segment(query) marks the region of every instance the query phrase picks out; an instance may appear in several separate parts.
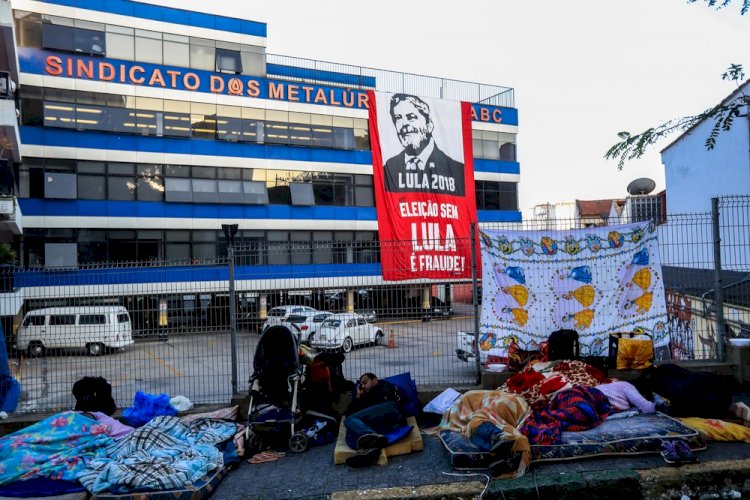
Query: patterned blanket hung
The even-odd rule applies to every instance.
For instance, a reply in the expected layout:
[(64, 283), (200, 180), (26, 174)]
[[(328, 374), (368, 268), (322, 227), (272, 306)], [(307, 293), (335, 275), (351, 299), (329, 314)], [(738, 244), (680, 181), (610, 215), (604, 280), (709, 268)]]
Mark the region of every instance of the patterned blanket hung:
[(560, 361), (542, 362), (527, 366), (520, 372), (509, 378), (499, 389), (521, 395), (534, 410), (540, 410), (559, 392), (572, 388), (573, 386), (592, 387), (610, 381), (600, 370), (581, 361), (558, 360)]
[(106, 491), (121, 493), (148, 490), (173, 490), (185, 487), (196, 482), (210, 472), (223, 467), (224, 463), (222, 453), (216, 445), (233, 437), (236, 431), (236, 424), (217, 420), (203, 419), (185, 423), (173, 416), (161, 416), (153, 419), (147, 424), (108, 448), (105, 456), (90, 461), (77, 477), (90, 492), (97, 494)]
[(561, 443), (561, 435), (563, 431), (579, 432), (596, 427), (601, 424), (608, 415), (615, 412), (602, 392), (594, 388), (580, 387), (573, 388), (559, 393), (550, 402), (545, 409), (535, 412), (527, 418), (520, 430), (528, 438), (530, 443), (534, 445), (540, 444), (545, 445)]
[(64, 412), (50, 417), (16, 432), (0, 438), (0, 484), (4, 485), (12, 482), (37, 478), (47, 478), (55, 480), (75, 481), (77, 473), (83, 470), (87, 462), (104, 453), (106, 448), (115, 443), (108, 435), (110, 429), (108, 425), (99, 423), (95, 420), (74, 412)]

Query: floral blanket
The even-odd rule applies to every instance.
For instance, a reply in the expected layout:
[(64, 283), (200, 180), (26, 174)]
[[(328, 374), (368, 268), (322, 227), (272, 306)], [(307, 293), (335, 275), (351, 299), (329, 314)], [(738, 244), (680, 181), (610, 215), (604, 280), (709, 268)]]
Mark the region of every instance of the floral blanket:
[(540, 410), (558, 393), (576, 386), (587, 387), (594, 387), (610, 380), (598, 369), (581, 361), (573, 360), (558, 360), (560, 361), (543, 362), (527, 365), (525, 369), (509, 378), (498, 390), (505, 391), (521, 395), (534, 410)]
[(56, 480), (75, 481), (77, 473), (83, 469), (88, 461), (103, 454), (106, 448), (115, 442), (108, 436), (110, 429), (108, 425), (99, 423), (95, 420), (75, 412), (64, 412), (50, 417), (16, 432), (0, 438), (0, 484), (5, 485), (16, 481), (37, 478), (47, 478)]
[(209, 419), (201, 419), (186, 423), (174, 416), (158, 416), (108, 448), (105, 455), (90, 461), (77, 477), (90, 492), (97, 494), (107, 491), (117, 493), (152, 490), (173, 490), (186, 487), (198, 481), (209, 473), (224, 466), (223, 454), (216, 445), (234, 437), (237, 427), (235, 423)]

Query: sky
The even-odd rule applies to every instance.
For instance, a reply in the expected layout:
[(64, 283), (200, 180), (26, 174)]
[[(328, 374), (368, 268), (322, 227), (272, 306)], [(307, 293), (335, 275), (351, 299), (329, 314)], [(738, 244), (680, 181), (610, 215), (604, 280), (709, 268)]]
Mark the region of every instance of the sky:
[(268, 23), (267, 52), (272, 53), (513, 87), (519, 112), (518, 159), (521, 165), (518, 206), (527, 215), (535, 204), (626, 196), (626, 185), (638, 176), (655, 179), (658, 191), (664, 188), (664, 169), (658, 152), (675, 138), (661, 142), (640, 160), (628, 162), (620, 172), (615, 161), (602, 158), (622, 130), (638, 132), (672, 118), (697, 113), (710, 107), (735, 90), (732, 83), (721, 80), (721, 75), (731, 63), (743, 64), (750, 75), (750, 14), (739, 15), (741, 0), (718, 12), (703, 2), (688, 4), (686, 0), (575, 0), (564, 2), (545, 0), (468, 0), (450, 3), (427, 0), (380, 0), (371, 4), (340, 0), (283, 0), (240, 2), (236, 0), (147, 0), (151, 3), (259, 21)]

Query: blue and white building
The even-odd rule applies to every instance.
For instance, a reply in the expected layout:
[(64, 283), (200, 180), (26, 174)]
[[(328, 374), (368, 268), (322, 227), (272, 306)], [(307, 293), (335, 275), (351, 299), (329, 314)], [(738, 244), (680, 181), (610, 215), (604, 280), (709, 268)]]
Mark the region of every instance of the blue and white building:
[[(516, 192), (520, 175), (515, 145), (519, 122), (511, 88), (397, 73), (268, 54), (265, 23), (122, 0), (14, 0), (12, 4), (19, 65), (20, 157), (16, 159), (17, 197), (23, 216), (23, 233), (14, 240), (23, 267), (67, 270), (65, 283), (81, 285), (88, 264), (123, 262), (142, 270), (126, 275), (138, 284), (147, 263), (180, 262), (193, 266), (226, 255), (222, 224), (239, 224), (237, 243), (257, 250), (240, 255), (239, 265), (269, 270), (253, 276), (278, 277), (278, 266), (311, 266), (306, 276), (329, 277), (330, 273), (377, 278), (379, 257), (370, 247), (378, 238), (366, 104), (367, 88), (475, 102), (473, 130), (478, 217), (480, 222), (521, 221)], [(16, 285), (27, 289), (26, 299), (47, 297), (42, 289), (54, 273), (16, 275)], [(189, 293), (191, 280), (222, 281), (226, 274), (191, 275), (181, 290)], [(175, 268), (175, 274), (163, 273), (161, 279), (185, 282), (185, 274)], [(80, 287), (81, 295), (101, 295), (101, 289)]]

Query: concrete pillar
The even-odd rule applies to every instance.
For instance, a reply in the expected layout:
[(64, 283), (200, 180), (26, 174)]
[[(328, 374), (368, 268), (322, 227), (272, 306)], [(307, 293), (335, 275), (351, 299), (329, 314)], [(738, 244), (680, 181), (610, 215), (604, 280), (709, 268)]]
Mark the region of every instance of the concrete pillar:
[(262, 292), (259, 296), (259, 320), (267, 320), (267, 294)]
[(351, 314), (354, 310), (354, 290), (350, 289), (348, 290), (347, 291), (347, 300), (346, 311)]
[(423, 309), (428, 310), (431, 308), (431, 298), (432, 294), (431, 293), (432, 289), (431, 285), (428, 285), (423, 288), (422, 293), (422, 305)]

